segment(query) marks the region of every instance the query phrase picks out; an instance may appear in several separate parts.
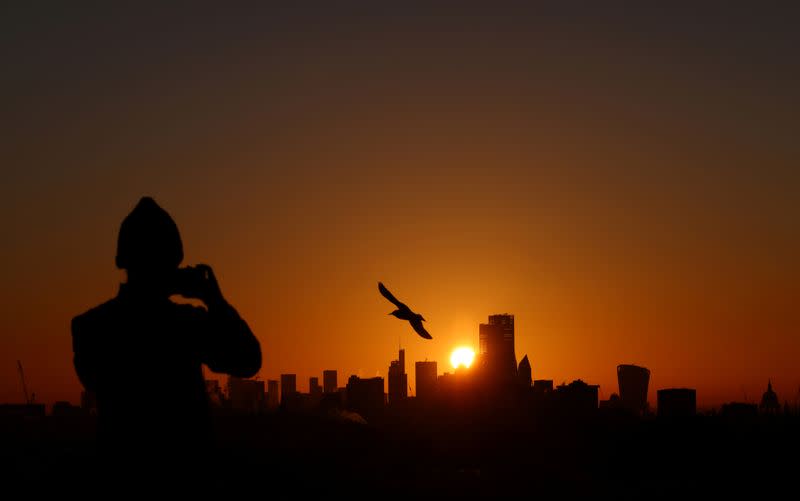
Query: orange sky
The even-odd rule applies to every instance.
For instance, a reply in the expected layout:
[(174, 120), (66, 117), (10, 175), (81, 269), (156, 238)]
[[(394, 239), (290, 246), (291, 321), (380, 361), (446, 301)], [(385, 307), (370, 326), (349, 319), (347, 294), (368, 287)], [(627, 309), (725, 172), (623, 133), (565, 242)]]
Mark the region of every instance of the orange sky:
[[(602, 398), (616, 390), (615, 365), (635, 362), (652, 370), (651, 389), (678, 386), (697, 387), (700, 406), (760, 397), (770, 377), (780, 398), (795, 402), (800, 389), (798, 320), (800, 228), (797, 126), (798, 78), (796, 18), (775, 12), (589, 11), (578, 17), (555, 11), (432, 13), (409, 8), (409, 12), (305, 12), (265, 10), (256, 12), (15, 12), (3, 18), (11, 70), (2, 101), (8, 118), (2, 130), (0, 309), (0, 402), (22, 401), (15, 362), (22, 359), (30, 387), (41, 401), (78, 400), (80, 387), (72, 369), (69, 318), (111, 297), (124, 276), (113, 264), (118, 225), (141, 195), (151, 195), (172, 214), (182, 232), (187, 264), (205, 262), (214, 266), (225, 295), (249, 322), (264, 348), (263, 380), (297, 372), (301, 391), (324, 369), (337, 369), (342, 386), (349, 374), (385, 376), (400, 341), (406, 349), (413, 386), (413, 361), (430, 359), (449, 371), (449, 354), (457, 345), (477, 345), (478, 324), (494, 313), (515, 313), (518, 358), (528, 353), (535, 378), (600, 383)], [(406, 325), (386, 315), (392, 308), (376, 291), (378, 279), (426, 317), (433, 341), (418, 339)]]

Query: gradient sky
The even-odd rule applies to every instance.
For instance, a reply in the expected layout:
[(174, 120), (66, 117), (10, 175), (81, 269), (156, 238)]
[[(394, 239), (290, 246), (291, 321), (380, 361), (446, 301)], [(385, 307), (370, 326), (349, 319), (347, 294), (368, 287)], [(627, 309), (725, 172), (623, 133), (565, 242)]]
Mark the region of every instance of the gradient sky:
[[(518, 358), (528, 353), (535, 378), (600, 383), (602, 399), (616, 391), (615, 365), (634, 362), (652, 369), (650, 400), (658, 387), (697, 387), (700, 406), (760, 397), (770, 377), (780, 398), (794, 403), (800, 394), (800, 204), (800, 126), (800, 9), (759, 2), (654, 7), (486, 5), (445, 8), (335, 5), (328, 6), (155, 9), (62, 5), (1, 8), (0, 228), (0, 402), (22, 401), (15, 360), (22, 359), (30, 387), (40, 401), (79, 400), (80, 386), (73, 370), (69, 319), (114, 295), (125, 275), (113, 266), (119, 224), (143, 194), (153, 196), (176, 219), (183, 236), (187, 263), (212, 264), (227, 298), (249, 322), (264, 350), (263, 380), (297, 372), (301, 391), (324, 369), (338, 369), (340, 384), (351, 374), (385, 376), (401, 341), (409, 360), (438, 360), (440, 371), (449, 370), (449, 354), (457, 345), (477, 346), (478, 326), (491, 313), (515, 313)], [(392, 307), (376, 292), (378, 279), (425, 316), (434, 340), (425, 342), (388, 314)]]

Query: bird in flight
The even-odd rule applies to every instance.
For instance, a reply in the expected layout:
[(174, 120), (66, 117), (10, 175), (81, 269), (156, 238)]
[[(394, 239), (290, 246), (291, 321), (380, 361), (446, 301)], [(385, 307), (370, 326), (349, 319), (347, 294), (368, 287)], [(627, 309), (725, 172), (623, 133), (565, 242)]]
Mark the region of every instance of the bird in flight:
[(398, 309), (390, 313), (389, 314), (394, 316), (399, 319), (408, 321), (416, 332), (422, 337), (426, 339), (432, 339), (432, 337), (421, 324), (425, 320), (422, 315), (414, 312), (406, 305), (398, 300), (380, 281), (378, 287), (381, 294), (387, 299), (395, 305)]

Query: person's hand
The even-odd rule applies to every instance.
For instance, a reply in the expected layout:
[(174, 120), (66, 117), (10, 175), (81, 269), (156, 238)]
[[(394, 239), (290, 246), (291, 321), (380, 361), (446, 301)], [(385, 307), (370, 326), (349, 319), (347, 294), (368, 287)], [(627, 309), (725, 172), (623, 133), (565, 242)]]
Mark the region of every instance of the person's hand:
[(203, 264), (197, 264), (194, 268), (201, 272), (203, 277), (198, 294), (198, 298), (208, 305), (223, 303), (224, 301), (218, 282), (212, 269), (209, 265)]

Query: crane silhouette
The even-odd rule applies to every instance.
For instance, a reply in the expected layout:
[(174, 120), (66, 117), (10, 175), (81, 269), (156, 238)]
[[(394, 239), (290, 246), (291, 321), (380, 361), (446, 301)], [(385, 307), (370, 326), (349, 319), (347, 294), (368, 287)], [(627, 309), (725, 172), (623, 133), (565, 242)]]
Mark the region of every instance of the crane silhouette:
[(20, 360), (17, 360), (18, 371), (19, 373), (26, 404), (34, 404), (35, 394), (29, 395), (25, 378), (23, 367)]

